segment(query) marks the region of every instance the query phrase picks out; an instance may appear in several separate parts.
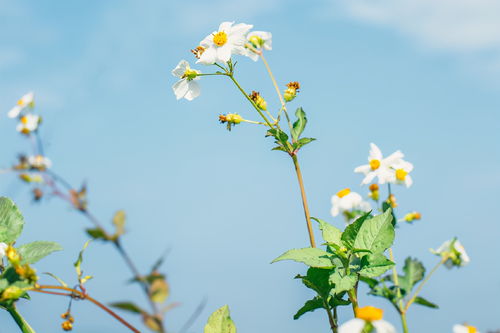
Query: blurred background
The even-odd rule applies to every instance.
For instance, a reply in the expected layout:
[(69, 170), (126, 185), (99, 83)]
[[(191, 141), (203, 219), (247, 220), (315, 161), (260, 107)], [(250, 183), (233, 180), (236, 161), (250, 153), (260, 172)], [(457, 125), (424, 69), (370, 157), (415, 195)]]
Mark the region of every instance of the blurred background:
[[(343, 228), (343, 218), (330, 216), (330, 197), (345, 186), (366, 195), (369, 189), (359, 187), (362, 177), (353, 173), (353, 168), (366, 162), (370, 142), (376, 143), (386, 155), (400, 148), (414, 165), (412, 188), (396, 187), (399, 217), (413, 209), (422, 212), (423, 220), (398, 228), (394, 251), (398, 263), (409, 255), (419, 257), (429, 270), (437, 260), (428, 250), (457, 235), (473, 260), (464, 269), (439, 270), (421, 294), (441, 306), (438, 311), (414, 305), (408, 319), (412, 332), (450, 332), (453, 324), (467, 322), (483, 332), (499, 328), (500, 271), (496, 262), (500, 223), (497, 212), (500, 180), (500, 97), (500, 3), (493, 0), (449, 0), (293, 1), (277, 0), (229, 1), (20, 1), (0, 0), (0, 168), (12, 166), (19, 152), (29, 152), (29, 142), (15, 131), (16, 122), (5, 115), (21, 96), (30, 90), (36, 92), (36, 110), (45, 119), (40, 131), (54, 170), (77, 186), (87, 181), (90, 210), (103, 221), (109, 221), (117, 209), (125, 209), (128, 215), (127, 233), (123, 241), (141, 270), (146, 271), (163, 251), (171, 249), (163, 267), (171, 287), (171, 301), (182, 304), (168, 313), (166, 321), (169, 332), (177, 332), (205, 297), (208, 303), (189, 332), (201, 332), (210, 312), (227, 303), (239, 332), (329, 332), (324, 311), (310, 312), (295, 322), (291, 316), (314, 294), (292, 278), (306, 269), (303, 265), (291, 262), (269, 263), (287, 249), (309, 246), (293, 164), (285, 154), (271, 151), (272, 143), (260, 127), (241, 124), (229, 132), (218, 121), (218, 114), (232, 112), (257, 120), (253, 111), (229, 81), (214, 76), (201, 79), (202, 95), (193, 101), (176, 101), (170, 86), (177, 80), (170, 73), (180, 59), (195, 60), (189, 50), (226, 20), (248, 23), (273, 34), (273, 50), (266, 55), (282, 88), (288, 81), (301, 81), (302, 91), (290, 107), (303, 106), (310, 120), (304, 135), (319, 139), (302, 150), (301, 163), (312, 214)], [(39, 271), (50, 271), (72, 282), (75, 277), (72, 264), (87, 237), (83, 231), (89, 222), (55, 197), (34, 205), (28, 188), (10, 173), (0, 175), (0, 195), (12, 197), (25, 215), (26, 225), (19, 244), (37, 240), (54, 240), (65, 248), (36, 265)], [(126, 284), (131, 275), (111, 245), (94, 242), (86, 251), (83, 268), (96, 278), (88, 283), (90, 293), (104, 302), (131, 300), (147, 305), (138, 286)], [(67, 299), (35, 293), (31, 302), (20, 302), (20, 310), (39, 332), (58, 332)], [(89, 303), (74, 303), (75, 332), (128, 332), (125, 328)], [(237, 74), (246, 90), (260, 90), (272, 111), (279, 105), (262, 63), (241, 58)], [(399, 327), (398, 316), (385, 300), (365, 295), (362, 289), (361, 303), (384, 307), (385, 318)], [(0, 312), (0, 333), (17, 332), (6, 312)], [(124, 314), (133, 323), (141, 326), (139, 318)], [(340, 314), (346, 320), (352, 316), (348, 308)]]

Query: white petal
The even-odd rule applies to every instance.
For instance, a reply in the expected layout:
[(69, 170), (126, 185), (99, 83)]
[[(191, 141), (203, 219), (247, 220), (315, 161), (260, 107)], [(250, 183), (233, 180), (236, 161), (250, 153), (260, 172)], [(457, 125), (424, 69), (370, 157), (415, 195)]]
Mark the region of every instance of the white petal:
[(365, 175), (370, 172), (371, 168), (370, 165), (361, 165), (363, 166), (356, 167), (354, 170), (355, 173), (364, 173)]
[(372, 324), (375, 328), (377, 333), (396, 333), (396, 331), (393, 325), (386, 321), (382, 320), (377, 320), (379, 321), (373, 321)]
[(226, 63), (230, 60), (232, 51), (231, 48), (232, 47), (228, 44), (225, 44), (224, 46), (217, 48), (216, 52), (217, 52), (216, 58), (216, 62), (222, 62)]
[(370, 143), (369, 161), (370, 160), (374, 159), (378, 160), (382, 160), (383, 156), (381, 151), (374, 143)]
[(374, 179), (377, 174), (376, 172), (369, 172), (362, 181), (362, 183), (360, 184), (364, 185), (368, 184)]
[(184, 96), (189, 102), (200, 95), (200, 87), (198, 83), (193, 81), (189, 81), (188, 84), (188, 90), (185, 96)]
[(345, 323), (339, 327), (338, 332), (341, 333), (361, 333), (365, 325), (365, 321), (361, 319), (357, 318), (350, 320)]
[(404, 154), (400, 151), (398, 150), (390, 155), (381, 162), (385, 163), (388, 166), (392, 166), (395, 164), (400, 162), (404, 156)]
[(175, 95), (177, 99), (178, 100), (184, 97), (188, 91), (188, 84), (186, 79), (182, 79), (182, 80), (177, 81), (172, 87)]
[(463, 325), (458, 325), (458, 324), (453, 326), (453, 333), (469, 333), (469, 328)]
[(231, 27), (234, 23), (234, 20), (233, 22), (225, 21), (227, 22), (222, 22), (219, 26), (218, 31), (223, 31), (227, 33), (229, 33), (231, 31)]
[(8, 113), (8, 117), (11, 118), (15, 118), (19, 115), (23, 108), (17, 105), (11, 109)]
[(189, 66), (189, 63), (185, 60), (181, 60), (178, 64), (172, 71), (172, 75), (179, 78), (183, 78), (182, 77), (186, 71), (186, 70)]
[(406, 175), (404, 182), (407, 188), (409, 188), (413, 183), (412, 177), (408, 175)]
[(241, 23), (234, 25), (231, 29), (230, 34), (239, 34), (243, 35), (248, 33), (253, 27), (253, 25), (251, 25), (243, 23)]
[(216, 62), (216, 55), (217, 55), (215, 47), (210, 47), (204, 51), (200, 57), (200, 59), (195, 63), (201, 63), (206, 65), (210, 65)]

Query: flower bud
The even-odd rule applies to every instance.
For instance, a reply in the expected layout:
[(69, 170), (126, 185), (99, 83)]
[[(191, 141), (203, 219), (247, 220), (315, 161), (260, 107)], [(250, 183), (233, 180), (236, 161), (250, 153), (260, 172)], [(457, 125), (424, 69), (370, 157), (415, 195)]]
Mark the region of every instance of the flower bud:
[(219, 120), (222, 124), (227, 123), (227, 129), (231, 131), (231, 127), (242, 122), (244, 120), (243, 119), (240, 115), (236, 114), (228, 114), (224, 115), (219, 115)]
[(3, 301), (10, 300), (14, 300), (18, 299), (23, 295), (24, 291), (24, 290), (16, 286), (9, 286), (1, 293), (0, 300)]
[(258, 108), (264, 111), (268, 110), (267, 109), (267, 104), (263, 97), (261, 96), (260, 96), (259, 92), (253, 91), (252, 92), (249, 96), (250, 98), (255, 104)]
[(291, 82), (287, 84), (287, 88), (288, 87), (284, 92), (284, 94), (283, 96), (286, 102), (289, 102), (293, 100), (296, 96), (299, 91), (300, 87), (300, 86), (299, 82)]
[(72, 322), (68, 321), (64, 321), (61, 325), (62, 329), (65, 331), (71, 331), (73, 327), (73, 326)]
[(411, 222), (415, 220), (420, 220), (421, 218), (421, 214), (418, 212), (410, 212), (404, 216), (404, 220), (407, 222)]
[(393, 208), (396, 208), (398, 206), (396, 198), (394, 194), (390, 194), (386, 202)]
[(374, 183), (375, 184), (371, 184), (369, 187), (369, 190), (372, 191), (372, 192), (380, 190), (379, 189), (379, 188), (378, 184)]
[(375, 201), (378, 201), (380, 196), (379, 195), (379, 191), (377, 190), (373, 191), (371, 191), (368, 195), (369, 197)]
[(16, 249), (11, 245), (9, 245), (6, 250), (5, 252), (6, 256), (11, 264), (14, 266), (18, 266), (20, 263), (21, 258)]

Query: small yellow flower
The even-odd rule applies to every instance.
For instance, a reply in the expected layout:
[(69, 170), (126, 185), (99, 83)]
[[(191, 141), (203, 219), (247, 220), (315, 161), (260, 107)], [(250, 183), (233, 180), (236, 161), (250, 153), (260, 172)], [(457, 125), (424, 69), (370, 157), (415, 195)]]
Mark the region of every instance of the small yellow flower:
[(291, 82), (287, 84), (287, 87), (289, 87), (285, 90), (284, 95), (283, 95), (286, 102), (289, 102), (293, 100), (296, 96), (299, 91), (300, 87), (300, 86), (299, 82)]
[(260, 94), (259, 92), (253, 91), (252, 92), (249, 96), (250, 98), (255, 104), (258, 108), (264, 111), (268, 110), (267, 109), (267, 103), (264, 99)]

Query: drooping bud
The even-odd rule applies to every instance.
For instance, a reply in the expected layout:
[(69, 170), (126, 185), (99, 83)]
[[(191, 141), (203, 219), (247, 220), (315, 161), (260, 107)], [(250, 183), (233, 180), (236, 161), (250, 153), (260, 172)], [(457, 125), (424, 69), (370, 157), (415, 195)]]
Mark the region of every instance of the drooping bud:
[(73, 326), (72, 322), (68, 321), (64, 321), (61, 325), (62, 329), (65, 331), (71, 331), (73, 327)]
[(219, 115), (219, 120), (222, 124), (227, 123), (227, 129), (230, 131), (233, 126), (242, 122), (244, 120), (243, 119), (240, 115), (236, 114), (227, 114), (225, 115)]
[(418, 212), (410, 212), (404, 216), (404, 220), (407, 222), (411, 222), (415, 220), (420, 220), (421, 218), (421, 214)]
[(2, 301), (10, 300), (14, 300), (18, 299), (23, 295), (24, 291), (24, 290), (16, 286), (10, 285), (12, 286), (7, 287), (1, 294), (0, 299)]
[(284, 92), (284, 94), (283, 96), (286, 102), (289, 102), (293, 100), (296, 96), (299, 91), (300, 87), (300, 86), (299, 82), (294, 81), (296, 82), (291, 82), (287, 84), (287, 88), (288, 87)]
[(253, 91), (252, 92), (249, 96), (250, 98), (255, 104), (258, 108), (264, 111), (268, 110), (267, 109), (267, 103), (264, 99), (259, 93), (260, 92)]

